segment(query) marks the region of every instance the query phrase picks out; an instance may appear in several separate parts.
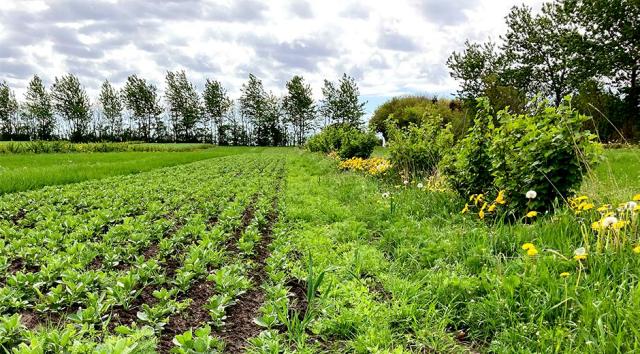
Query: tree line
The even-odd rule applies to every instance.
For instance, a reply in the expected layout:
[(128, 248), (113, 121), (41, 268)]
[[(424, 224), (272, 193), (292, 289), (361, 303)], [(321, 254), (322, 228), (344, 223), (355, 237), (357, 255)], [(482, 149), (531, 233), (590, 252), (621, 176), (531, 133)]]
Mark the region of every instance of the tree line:
[(640, 0), (556, 0), (544, 4), (539, 14), (534, 14), (530, 7), (524, 6), (513, 7), (506, 18), (507, 30), (500, 38), (500, 42), (472, 43), (466, 41), (464, 51), (452, 53), (447, 62), (451, 75), (462, 84), (458, 96), (470, 104), (481, 96), (488, 97), (494, 107), (502, 108), (509, 106), (512, 111), (521, 111), (531, 96), (541, 93), (554, 101), (557, 106), (565, 95), (574, 94), (573, 102), (580, 111), (594, 117), (595, 127), (604, 140), (627, 139), (637, 138), (640, 118), (639, 94), (640, 90)]
[(28, 85), (22, 102), (18, 101), (12, 89), (4, 82), (0, 82), (0, 139), (5, 140), (44, 140), (67, 139), (73, 141), (205, 142), (221, 145), (245, 145), (278, 146), (303, 144), (311, 132), (321, 126), (337, 123), (361, 127), (365, 103), (360, 102), (358, 85), (353, 78), (345, 74), (335, 83), (325, 79), (322, 91), (323, 98), (318, 102), (314, 101), (312, 89), (302, 76), (293, 76), (286, 84), (286, 93), (281, 97), (266, 91), (261, 80), (252, 74), (242, 86), (239, 98), (233, 101), (220, 81), (207, 79), (203, 91), (199, 92), (183, 71), (167, 71), (164, 96), (153, 83), (136, 75), (129, 76), (122, 88), (116, 88), (107, 79), (103, 83), (97, 100), (92, 102), (77, 76), (69, 74), (56, 78), (48, 90), (39, 76), (34, 75)]

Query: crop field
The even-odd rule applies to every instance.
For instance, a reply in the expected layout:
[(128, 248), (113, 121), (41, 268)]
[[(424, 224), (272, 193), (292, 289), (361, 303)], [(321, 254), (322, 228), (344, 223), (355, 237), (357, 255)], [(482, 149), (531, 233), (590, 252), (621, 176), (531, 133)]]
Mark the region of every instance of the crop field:
[[(475, 352), (554, 351), (623, 352), (638, 350), (637, 285), (640, 259), (633, 251), (592, 256), (586, 269), (570, 258), (583, 237), (579, 220), (568, 207), (532, 223), (486, 223), (459, 213), (464, 201), (449, 191), (429, 191), (410, 186), (397, 186), (357, 173), (339, 171), (333, 159), (295, 149), (247, 149), (243, 152), (144, 172), (8, 194), (0, 197), (0, 242), (4, 251), (0, 259), (0, 348), (13, 353), (209, 353), (224, 352), (277, 353), (294, 351), (308, 353), (373, 353)], [(620, 167), (633, 167), (633, 150), (608, 150), (607, 162), (598, 167), (596, 175), (626, 176)], [(533, 261), (520, 246), (533, 241), (542, 253)], [(606, 192), (608, 180), (603, 180), (596, 188)]]

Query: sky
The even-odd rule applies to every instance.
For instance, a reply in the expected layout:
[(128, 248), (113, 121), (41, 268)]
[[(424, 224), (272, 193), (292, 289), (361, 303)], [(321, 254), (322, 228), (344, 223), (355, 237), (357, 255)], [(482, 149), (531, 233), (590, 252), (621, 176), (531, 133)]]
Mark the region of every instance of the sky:
[(266, 89), (282, 95), (287, 80), (294, 75), (303, 75), (319, 100), (324, 78), (336, 82), (344, 72), (356, 79), (368, 113), (393, 95), (424, 94), (448, 97), (454, 95), (458, 85), (450, 77), (445, 63), (451, 52), (461, 50), (465, 41), (497, 40), (505, 30), (504, 18), (512, 6), (526, 4), (539, 9), (541, 0), (368, 0), (356, 1), (334, 0), (214, 0), (206, 1), (184, 0), (163, 1), (147, 0), (51, 0), (47, 1), (3, 0), (0, 9), (0, 81), (5, 80), (21, 99), (30, 78), (37, 73), (49, 86), (55, 77), (70, 72), (78, 76), (93, 99), (97, 97), (101, 83), (106, 79), (120, 87), (131, 73), (148, 79), (163, 90), (166, 70), (184, 70), (198, 88), (202, 89), (207, 78), (221, 81), (233, 97), (237, 97), (241, 86), (251, 72), (262, 80)]

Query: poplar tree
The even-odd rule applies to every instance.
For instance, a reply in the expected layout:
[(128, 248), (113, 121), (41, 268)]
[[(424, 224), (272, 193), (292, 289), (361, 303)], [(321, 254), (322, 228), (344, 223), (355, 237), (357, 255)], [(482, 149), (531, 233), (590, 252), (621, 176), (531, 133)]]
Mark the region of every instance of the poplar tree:
[(84, 88), (77, 77), (72, 74), (68, 74), (60, 78), (56, 77), (51, 91), (51, 96), (54, 109), (67, 123), (69, 127), (69, 137), (71, 141), (80, 141), (85, 140), (92, 115), (89, 98)]
[(159, 101), (156, 86), (148, 82), (144, 79), (138, 78), (135, 74), (128, 77), (122, 93), (124, 102), (127, 109), (131, 110), (132, 114), (138, 125), (139, 135), (144, 141), (149, 142), (153, 137), (152, 133), (155, 131), (156, 138), (161, 138), (164, 127), (159, 117), (163, 111)]
[(315, 106), (310, 85), (306, 84), (301, 76), (295, 75), (290, 81), (286, 83), (287, 93), (283, 100), (283, 108), (286, 113), (287, 122), (291, 124), (294, 130), (294, 144), (303, 144), (307, 133), (312, 127), (315, 116)]
[(216, 138), (212, 139), (216, 144), (220, 145), (222, 142), (224, 134), (223, 129), (223, 122), (224, 118), (228, 113), (232, 107), (232, 101), (228, 96), (226, 91), (219, 81), (207, 79), (205, 85), (203, 96), (204, 104), (204, 109), (207, 119), (211, 126), (210, 131)]
[(42, 80), (35, 74), (30, 83), (25, 94), (24, 113), (26, 117), (34, 125), (32, 128), (35, 139), (48, 140), (52, 138), (56, 123), (50, 96), (47, 92)]
[(102, 85), (99, 100), (102, 110), (103, 116), (107, 127), (107, 133), (111, 139), (116, 140), (122, 140), (123, 126), (122, 112), (124, 107), (120, 96), (118, 92), (111, 84), (108, 80), (105, 80)]
[(181, 141), (193, 141), (195, 136), (194, 131), (195, 127), (202, 120), (202, 107), (198, 93), (193, 84), (188, 80), (184, 71), (178, 71), (174, 72), (168, 71), (166, 77), (166, 86), (165, 97), (167, 102), (175, 138)]

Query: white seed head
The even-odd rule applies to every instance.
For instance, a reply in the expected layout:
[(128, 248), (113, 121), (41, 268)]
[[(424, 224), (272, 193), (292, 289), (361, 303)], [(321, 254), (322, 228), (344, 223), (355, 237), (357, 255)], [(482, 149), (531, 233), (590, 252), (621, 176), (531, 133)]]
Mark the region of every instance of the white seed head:
[(535, 199), (537, 196), (537, 192), (533, 190), (530, 190), (526, 192), (526, 198), (531, 199)]

